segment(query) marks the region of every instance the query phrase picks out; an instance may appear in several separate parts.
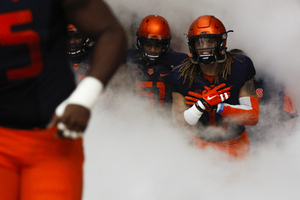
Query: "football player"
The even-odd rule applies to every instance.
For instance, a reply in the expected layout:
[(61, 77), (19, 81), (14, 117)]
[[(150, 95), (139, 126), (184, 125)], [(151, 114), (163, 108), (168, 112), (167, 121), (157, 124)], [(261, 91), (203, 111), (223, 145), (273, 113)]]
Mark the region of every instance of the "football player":
[(159, 110), (170, 114), (172, 98), (171, 91), (171, 87), (169, 79), (169, 74), (173, 68), (175, 66), (179, 64), (188, 57), (188, 54), (170, 51), (171, 33), (168, 21), (164, 17), (157, 15), (150, 15), (143, 18), (136, 33), (136, 48), (129, 49), (127, 52), (127, 59), (126, 66), (134, 83), (134, 89), (136, 94), (149, 100), (151, 105)]
[(69, 24), (67, 28), (69, 40), (68, 43), (68, 54), (70, 59), (69, 60), (70, 65), (75, 75), (76, 84), (77, 83), (79, 83), (86, 75), (90, 68), (91, 62), (92, 50), (94, 43), (94, 41), (87, 37), (84, 37), (80, 32), (73, 24)]
[(254, 125), (258, 123), (259, 108), (258, 103), (258, 99), (255, 92), (253, 78), (255, 74), (255, 70), (251, 58), (241, 55), (234, 57), (231, 53), (226, 51), (226, 45), (228, 32), (222, 22), (212, 15), (205, 15), (197, 18), (190, 26), (188, 33), (188, 42), (191, 58), (176, 68), (171, 75), (174, 84), (172, 113), (174, 119), (181, 125), (195, 128), (194, 145), (200, 148), (211, 147), (215, 147), (225, 152), (231, 157), (241, 158), (249, 154), (250, 147), (248, 135), (245, 129), (245, 125)]
[[(84, 160), (82, 135), (88, 124), (92, 107), (119, 66), (126, 53), (127, 44), (125, 31), (104, 1), (100, 0), (16, 0), (6, 0), (0, 2), (0, 53), (1, 67), (0, 74), (1, 78), (0, 89), (1, 96), (0, 103), (0, 199), (7, 200), (27, 199), (34, 200), (42, 199), (69, 200), (80, 200), (82, 195), (83, 167)], [(82, 33), (95, 41), (91, 67), (89, 72), (76, 88), (73, 74), (68, 64), (67, 47), (67, 23), (72, 23), (82, 31)]]

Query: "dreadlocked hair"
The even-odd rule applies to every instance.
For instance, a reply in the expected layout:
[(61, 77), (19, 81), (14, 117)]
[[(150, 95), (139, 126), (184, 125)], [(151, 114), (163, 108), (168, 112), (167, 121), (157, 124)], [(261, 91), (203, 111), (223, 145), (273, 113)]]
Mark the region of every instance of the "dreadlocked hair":
[[(184, 77), (183, 85), (185, 83), (188, 78), (189, 80), (189, 88), (191, 88), (192, 84), (199, 81), (197, 76), (202, 73), (198, 62), (193, 59), (194, 58), (189, 57), (184, 60), (181, 65), (172, 70), (178, 69), (179, 68), (180, 75), (178, 79)], [(236, 59), (234, 55), (237, 55), (230, 52), (226, 52), (224, 60), (218, 61), (217, 60), (218, 64), (214, 81), (214, 85), (219, 85), (219, 79), (220, 77), (226, 80), (228, 75), (231, 74), (231, 64), (233, 63), (233, 59), (234, 59), (242, 63), (242, 61), (238, 59)]]

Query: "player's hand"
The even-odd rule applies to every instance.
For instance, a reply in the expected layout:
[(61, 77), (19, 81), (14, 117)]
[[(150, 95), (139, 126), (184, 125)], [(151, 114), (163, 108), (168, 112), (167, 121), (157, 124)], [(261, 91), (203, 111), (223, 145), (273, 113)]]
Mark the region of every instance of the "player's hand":
[[(229, 92), (231, 87), (226, 87), (225, 89), (226, 84), (224, 83), (217, 86), (210, 90), (206, 93), (201, 96), (203, 97), (198, 100), (203, 104), (201, 105), (200, 103), (200, 107), (205, 110), (226, 100), (230, 97), (230, 92)], [(189, 94), (191, 95), (190, 92)]]
[(81, 138), (87, 126), (90, 116), (90, 110), (82, 106), (74, 104), (68, 104), (65, 108), (63, 114), (61, 115), (60, 113), (56, 112), (48, 125), (48, 129), (56, 125), (58, 126), (58, 130), (56, 134), (59, 137), (69, 139), (74, 139)]
[[(184, 102), (188, 105), (194, 105), (201, 97), (202, 99), (202, 95), (206, 94), (209, 91), (214, 87), (216, 86), (212, 85), (211, 87), (205, 86), (204, 85), (205, 90), (202, 91), (202, 94), (197, 93), (193, 92), (189, 92), (189, 93), (191, 96), (185, 96), (185, 99), (189, 101)], [(191, 97), (192, 95), (194, 97)]]
[(188, 99), (193, 100), (195, 101), (194, 97), (199, 98), (199, 99), (196, 103), (197, 108), (202, 111), (206, 111), (211, 110), (212, 107), (226, 100), (230, 97), (230, 93), (229, 91), (231, 87), (229, 87), (223, 88), (227, 85), (224, 83), (210, 89), (206, 87), (207, 92), (203, 92), (203, 93), (200, 98), (199, 94), (192, 92), (188, 92), (189, 95), (194, 96)]
[(57, 124), (58, 131), (56, 136), (72, 139), (76, 139), (82, 137), (85, 130), (87, 126), (90, 116), (90, 111), (96, 103), (99, 96), (103, 90), (104, 86), (100, 79), (96, 78), (92, 76), (87, 76), (80, 82), (76, 88), (69, 97), (62, 102), (56, 109), (53, 118), (47, 127), (51, 127)]

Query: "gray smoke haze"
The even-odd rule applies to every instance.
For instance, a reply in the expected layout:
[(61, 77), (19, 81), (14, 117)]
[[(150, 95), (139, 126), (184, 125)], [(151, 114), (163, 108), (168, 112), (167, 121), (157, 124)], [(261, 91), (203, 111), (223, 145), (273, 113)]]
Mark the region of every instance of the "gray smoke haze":
[[(221, 153), (212, 149), (204, 150), (195, 149), (190, 145), (185, 132), (172, 128), (166, 119), (153, 112), (148, 108), (148, 104), (140, 99), (129, 95), (119, 82), (124, 80), (123, 75), (117, 74), (112, 81), (93, 113), (92, 119), (85, 136), (85, 148), (86, 156), (85, 167), (84, 200), (102, 199), (109, 200), (180, 200), (184, 199), (195, 200), (217, 200), (221, 199), (240, 200), (263, 200), (267, 199), (278, 200), (286, 199), (293, 200), (300, 199), (298, 188), (300, 184), (300, 134), (298, 117), (293, 131), (285, 127), (271, 131), (276, 137), (262, 145), (252, 148), (250, 158), (242, 161), (235, 161), (229, 160)], [(135, 31), (142, 18), (150, 14), (157, 14), (166, 18), (170, 25), (173, 37), (172, 44), (174, 49), (184, 52), (188, 50), (184, 34), (186, 34), (191, 23), (199, 16), (206, 14), (210, 14), (220, 19), (224, 24), (227, 30), (234, 30), (229, 36), (227, 42), (228, 49), (239, 48), (244, 50), (252, 60), (257, 71), (264, 70), (271, 74), (286, 85), (297, 109), (300, 110), (299, 76), (300, 70), (298, 59), (299, 55), (300, 17), (300, 2), (296, 0), (254, 0), (250, 1), (232, 0), (221, 1), (217, 0), (204, 1), (194, 0), (154, 0), (150, 1), (142, 0), (111, 0), (107, 2), (127, 30), (131, 46), (135, 41)], [(266, 119), (260, 119), (260, 121), (276, 120), (273, 114)]]

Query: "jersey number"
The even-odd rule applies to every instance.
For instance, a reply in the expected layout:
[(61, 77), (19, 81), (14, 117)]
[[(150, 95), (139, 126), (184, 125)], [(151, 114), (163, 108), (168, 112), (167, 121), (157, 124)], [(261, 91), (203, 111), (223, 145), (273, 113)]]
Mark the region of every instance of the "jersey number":
[(163, 108), (163, 104), (165, 99), (165, 84), (162, 82), (143, 81), (139, 81), (141, 82), (136, 82), (136, 93), (141, 96), (146, 97), (147, 97), (151, 100), (151, 104), (154, 105), (155, 105), (157, 101), (158, 103), (159, 108)]
[(33, 22), (33, 18), (31, 10), (22, 10), (18, 11), (9, 13), (0, 14), (0, 22), (1, 20), (0, 27), (1, 32), (0, 35), (0, 46), (9, 46), (11, 47), (19, 45), (27, 45), (29, 50), (28, 54), (30, 58), (31, 63), (28, 65), (20, 68), (7, 70), (7, 76), (9, 80), (13, 80), (24, 79), (36, 76), (40, 73), (43, 67), (41, 51), (40, 47), (40, 43), (41, 39), (38, 33), (30, 29), (19, 31), (12, 32), (11, 27), (16, 26), (27, 24)]

